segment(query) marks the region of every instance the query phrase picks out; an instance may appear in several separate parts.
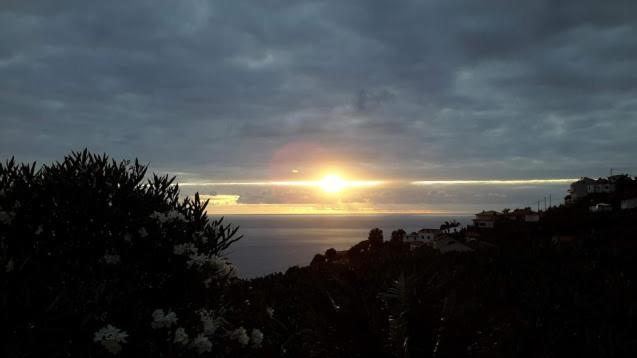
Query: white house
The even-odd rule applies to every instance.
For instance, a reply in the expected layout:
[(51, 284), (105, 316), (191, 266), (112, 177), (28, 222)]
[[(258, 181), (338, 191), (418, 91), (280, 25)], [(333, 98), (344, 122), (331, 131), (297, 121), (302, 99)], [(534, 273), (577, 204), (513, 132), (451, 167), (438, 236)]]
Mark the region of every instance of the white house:
[(440, 229), (432, 229), (424, 228), (417, 232), (413, 232), (409, 234), (405, 237), (405, 242), (430, 242), (436, 238), (440, 233)]
[(597, 180), (592, 179), (587, 177), (584, 177), (579, 180), (571, 184), (569, 192), (572, 200), (577, 200), (587, 196), (587, 195), (595, 193), (611, 193), (615, 192), (616, 184), (612, 181), (605, 179), (601, 178)]
[(571, 183), (569, 192), (572, 200), (576, 200), (584, 197), (590, 194), (595, 192), (595, 180), (587, 177), (584, 177), (579, 180), (575, 182)]
[(482, 212), (475, 214), (475, 218), (473, 220), (475, 227), (480, 228), (493, 228), (495, 224), (495, 221), (499, 218), (501, 214), (495, 211), (482, 211)]
[(431, 229), (425, 228), (418, 231), (417, 236), (417, 240), (420, 240), (428, 242), (434, 240), (436, 236), (440, 235), (440, 230), (438, 229)]
[(416, 241), (418, 238), (418, 234), (417, 232), (413, 232), (411, 233), (406, 235), (404, 239), (404, 242), (412, 241)]

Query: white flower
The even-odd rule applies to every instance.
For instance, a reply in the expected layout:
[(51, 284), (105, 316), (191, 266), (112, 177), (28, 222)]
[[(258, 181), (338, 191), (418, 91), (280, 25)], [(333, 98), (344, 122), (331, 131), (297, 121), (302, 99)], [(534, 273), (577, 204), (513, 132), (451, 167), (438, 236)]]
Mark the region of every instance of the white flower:
[(188, 267), (190, 267), (195, 266), (200, 267), (208, 263), (209, 257), (208, 255), (195, 253), (197, 254), (193, 254), (189, 255), (189, 259), (187, 262)]
[(186, 220), (185, 216), (181, 213), (175, 210), (172, 210), (165, 214), (165, 217), (169, 220), (173, 220), (186, 221)]
[(153, 321), (150, 326), (154, 329), (163, 328), (167, 328), (172, 325), (177, 323), (177, 316), (175, 312), (169, 311), (166, 315), (162, 309), (157, 309), (152, 313)]
[(264, 336), (262, 332), (258, 329), (253, 329), (251, 333), (250, 339), (252, 343), (252, 348), (260, 348), (263, 341)]
[(208, 263), (211, 267), (217, 273), (223, 276), (227, 276), (227, 275), (232, 277), (236, 276), (236, 272), (235, 268), (224, 259), (217, 256), (213, 256), (209, 258)]
[(175, 255), (193, 255), (198, 253), (198, 248), (192, 243), (182, 243), (184, 244), (179, 244), (174, 246), (174, 250), (173, 250)]
[(206, 288), (210, 288), (212, 281), (213, 281), (212, 278), (208, 277), (210, 278), (205, 279), (203, 282), (203, 283)]
[(198, 310), (203, 327), (203, 333), (206, 335), (211, 335), (215, 333), (218, 328), (222, 325), (222, 318), (214, 318), (213, 312), (206, 310)]
[(14, 268), (14, 264), (13, 259), (10, 259), (7, 263), (5, 267), (5, 272), (10, 273), (8, 272), (12, 272)]
[(230, 333), (230, 339), (237, 340), (240, 345), (244, 346), (248, 344), (250, 339), (245, 328), (241, 327), (239, 327)]
[(180, 327), (176, 329), (174, 337), (174, 343), (178, 343), (184, 345), (188, 344), (189, 338), (183, 327)]
[(156, 211), (150, 214), (150, 218), (157, 220), (161, 222), (163, 221), (164, 215), (161, 213)]
[(103, 257), (104, 262), (108, 264), (116, 264), (120, 263), (120, 256), (116, 254), (105, 254)]
[(230, 264), (223, 258), (214, 255), (210, 255), (194, 253), (189, 256), (189, 260), (187, 262), (187, 266), (190, 268), (195, 267), (200, 269), (204, 268), (208, 268), (212, 270), (215, 274), (224, 277), (228, 277), (232, 278), (237, 276), (237, 271), (234, 266)]
[(212, 344), (208, 338), (202, 334), (198, 334), (200, 335), (196, 336), (192, 343), (192, 345), (198, 352), (200, 354), (207, 352), (211, 352), (212, 348)]
[(151, 214), (150, 218), (154, 219), (160, 222), (160, 224), (163, 224), (170, 221), (174, 221), (177, 220), (182, 221), (186, 221), (186, 219), (184, 215), (179, 212), (175, 210), (170, 210), (169, 212), (165, 213), (161, 213), (156, 211)]
[(126, 343), (127, 333), (109, 324), (97, 331), (94, 335), (94, 342), (98, 342), (108, 351), (113, 354), (117, 354), (122, 348), (121, 344)]
[(210, 263), (212, 267), (216, 272), (218, 274), (225, 277), (236, 277), (237, 275), (237, 271), (235, 267), (226, 261), (217, 257), (214, 257), (217, 259)]
[(0, 223), (7, 225), (10, 225), (12, 222), (15, 215), (11, 212), (7, 212), (3, 210), (0, 210)]
[(267, 307), (266, 310), (266, 312), (270, 318), (273, 318), (274, 313), (274, 309), (271, 307)]
[(143, 238), (147, 237), (148, 235), (148, 233), (144, 227), (143, 227), (138, 231), (140, 236)]

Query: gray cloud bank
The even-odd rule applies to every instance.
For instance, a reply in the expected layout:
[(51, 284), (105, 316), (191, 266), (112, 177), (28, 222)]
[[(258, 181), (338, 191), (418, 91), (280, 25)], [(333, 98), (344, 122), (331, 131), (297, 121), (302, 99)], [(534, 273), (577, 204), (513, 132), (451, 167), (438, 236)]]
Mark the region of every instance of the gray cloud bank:
[(493, 178), (568, 177), (604, 174), (609, 166), (635, 167), (634, 150), (637, 128), (637, 2), (633, 1), (297, 1), (47, 1), (7, 0), (0, 4), (0, 155), (45, 162), (84, 146), (122, 158), (138, 157), (157, 170), (190, 172), (218, 178), (258, 178), (312, 165), (301, 152), (285, 161), (273, 160), (276, 151), (292, 142), (321, 147), (325, 157), (348, 163), (373, 177), (444, 178)]

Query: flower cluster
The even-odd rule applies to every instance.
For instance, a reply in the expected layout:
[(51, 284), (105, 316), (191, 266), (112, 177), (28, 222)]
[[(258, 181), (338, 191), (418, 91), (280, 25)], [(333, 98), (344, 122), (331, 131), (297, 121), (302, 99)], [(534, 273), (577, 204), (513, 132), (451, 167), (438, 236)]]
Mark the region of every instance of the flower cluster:
[(188, 344), (189, 340), (189, 336), (188, 335), (183, 327), (178, 327), (175, 331), (175, 333), (173, 342), (176, 343), (184, 345)]
[(116, 254), (105, 254), (103, 257), (103, 261), (108, 264), (116, 264), (120, 263), (120, 256)]
[(4, 224), (5, 225), (10, 225), (12, 222), (14, 218), (15, 214), (11, 212), (3, 211), (5, 210), (0, 210), (0, 223)]
[(174, 246), (173, 251), (175, 255), (183, 255), (187, 256), (194, 255), (198, 253), (198, 248), (192, 243), (182, 243), (184, 244), (179, 244)]
[(181, 213), (175, 210), (171, 210), (165, 213), (161, 213), (156, 211), (151, 214), (150, 217), (158, 221), (162, 224), (169, 222), (178, 220), (179, 221), (186, 221), (186, 220), (185, 216)]
[(202, 268), (206, 267), (211, 269), (217, 274), (224, 277), (236, 277), (236, 269), (229, 263), (223, 258), (213, 255), (209, 255), (201, 254), (195, 253), (197, 254), (191, 254), (187, 263), (188, 267), (193, 267)]
[(235, 340), (240, 344), (243, 346), (245, 346), (249, 344), (250, 338), (247, 334), (247, 332), (245, 328), (244, 327), (240, 327), (236, 329), (232, 331), (231, 331), (229, 335), (230, 339)]
[(199, 336), (196, 336), (192, 343), (192, 347), (197, 350), (198, 353), (200, 354), (208, 352), (211, 352), (212, 348), (212, 344), (210, 340), (205, 335), (201, 334), (197, 335)]
[(253, 328), (249, 336), (247, 331), (243, 326), (229, 332), (228, 336), (231, 340), (235, 340), (242, 346), (248, 346), (250, 343), (253, 348), (260, 348), (263, 341), (264, 337), (263, 333), (258, 329), (254, 329)]
[(217, 329), (223, 325), (223, 318), (215, 318), (214, 315), (211, 311), (202, 309), (198, 311), (203, 328), (203, 333), (207, 335), (211, 335), (215, 333)]
[(13, 271), (14, 269), (14, 264), (13, 259), (9, 259), (5, 267), (5, 272), (8, 273)]
[(175, 312), (169, 311), (166, 315), (162, 309), (156, 309), (152, 314), (153, 321), (150, 326), (154, 329), (163, 328), (167, 328), (173, 325), (173, 324), (177, 324), (177, 316)]
[(127, 333), (109, 324), (97, 331), (94, 335), (94, 341), (99, 343), (107, 350), (112, 354), (116, 354), (120, 352), (122, 348), (122, 344), (126, 343)]
[(264, 334), (258, 329), (253, 329), (251, 333), (251, 335), (250, 339), (252, 343), (252, 347), (255, 348), (260, 348), (264, 338)]

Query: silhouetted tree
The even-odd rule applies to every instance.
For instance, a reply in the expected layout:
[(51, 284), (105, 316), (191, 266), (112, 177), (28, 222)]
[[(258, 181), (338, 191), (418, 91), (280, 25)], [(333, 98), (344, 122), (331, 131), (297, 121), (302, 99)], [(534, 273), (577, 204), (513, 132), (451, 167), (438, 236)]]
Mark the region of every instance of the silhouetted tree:
[(454, 219), (455, 220), (449, 221), (444, 221), (440, 226), (440, 230), (444, 233), (450, 233), (452, 228), (456, 228), (460, 226), (461, 224)]
[(320, 254), (316, 254), (313, 258), (310, 264), (311, 267), (318, 267), (326, 262), (326, 258), (324, 255)]
[(325, 255), (325, 259), (328, 261), (332, 261), (336, 259), (336, 250), (333, 248), (329, 248), (331, 249), (326, 250)]
[(370, 231), (370, 232), (368, 236), (368, 239), (371, 246), (373, 248), (381, 246), (383, 242), (383, 232), (380, 228), (375, 228)]
[(348, 257), (350, 260), (354, 260), (360, 258), (365, 252), (369, 251), (370, 247), (370, 243), (369, 240), (364, 240), (351, 247), (347, 252)]
[(395, 243), (403, 243), (404, 237), (405, 239), (406, 234), (405, 230), (401, 229), (396, 230), (392, 231), (391, 236), (390, 242)]

